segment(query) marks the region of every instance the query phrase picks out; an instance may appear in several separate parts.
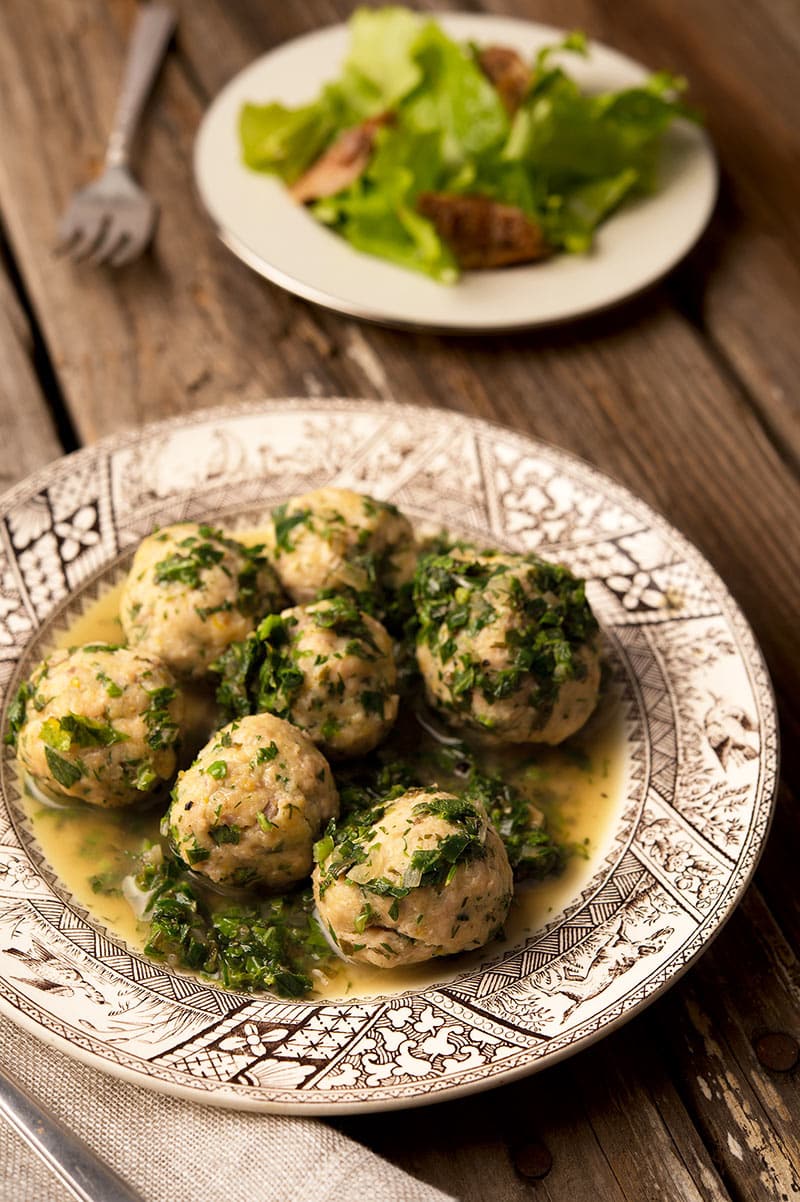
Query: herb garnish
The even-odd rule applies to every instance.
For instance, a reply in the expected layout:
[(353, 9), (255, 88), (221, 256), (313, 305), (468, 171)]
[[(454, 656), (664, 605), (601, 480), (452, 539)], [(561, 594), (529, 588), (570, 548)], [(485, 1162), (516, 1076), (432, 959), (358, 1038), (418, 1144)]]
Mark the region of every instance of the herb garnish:
[(45, 758), (53, 778), (65, 789), (73, 787), (84, 775), (84, 767), (79, 763), (74, 763), (61, 755), (48, 744), (45, 748)]
[(216, 696), (225, 715), (229, 718), (267, 711), (281, 718), (289, 718), (293, 700), (304, 679), (303, 673), (296, 665), (291, 654), (289, 625), (282, 617), (273, 614), (267, 616), (245, 640), (232, 644), (212, 665), (212, 670), (221, 677)]
[(312, 988), (311, 970), (332, 960), (332, 954), (313, 916), (314, 901), (310, 888), (249, 904), (226, 905), (212, 913), (193, 883), (174, 861), (168, 859), (159, 865), (147, 865), (137, 877), (139, 888), (151, 894), (149, 909), (151, 930), (145, 953), (156, 958), (172, 960), (218, 980), (227, 988), (246, 993), (270, 990), (287, 997), (301, 997)]
[(103, 671), (101, 670), (96, 673), (96, 679), (102, 683), (108, 696), (115, 698), (122, 696), (124, 690)]
[(188, 536), (178, 544), (185, 551), (177, 551), (156, 563), (154, 574), (155, 582), (163, 586), (173, 583), (182, 583), (193, 589), (199, 589), (202, 585), (202, 575), (208, 568), (218, 565), (224, 558), (224, 550), (213, 546), (210, 542), (202, 542), (194, 536)]
[[(413, 588), (419, 623), (417, 639), (439, 658), (452, 709), (469, 710), (476, 691), (491, 705), (525, 688), (527, 703), (537, 712), (537, 721), (543, 725), (552, 710), (561, 684), (586, 672), (579, 651), (597, 634), (597, 623), (586, 600), (584, 584), (565, 568), (529, 556), (482, 556), (463, 559), (448, 553), (424, 557), (418, 565)], [(497, 632), (497, 645), (505, 647), (501, 666), (488, 665), (473, 654), (474, 638), (489, 625)]]
[(128, 740), (129, 736), (118, 730), (108, 723), (70, 712), (60, 718), (50, 717), (43, 723), (39, 737), (50, 747), (62, 751), (69, 750), (72, 746), (85, 747), (106, 747)]
[(143, 715), (149, 731), (147, 738), (149, 746), (156, 750), (166, 749), (176, 746), (180, 733), (179, 725), (173, 720), (168, 707), (176, 696), (176, 690), (169, 686), (162, 686), (152, 690), (146, 690), (149, 703)]
[(18, 688), (14, 698), (8, 708), (8, 728), (3, 739), (6, 744), (16, 747), (19, 734), (25, 723), (26, 717), (27, 703), (32, 697), (34, 693), (33, 684), (24, 681)]
[[(155, 582), (163, 586), (179, 582), (194, 590), (202, 589), (203, 575), (210, 568), (221, 565), (226, 574), (231, 574), (224, 562), (226, 551), (232, 552), (243, 563), (236, 576), (237, 588), (236, 607), (242, 614), (252, 614), (260, 605), (259, 573), (268, 566), (262, 545), (249, 546), (229, 537), (221, 530), (208, 525), (199, 525), (197, 535), (191, 534), (178, 542), (178, 550), (156, 563), (154, 573)], [(215, 613), (228, 611), (233, 607), (229, 600), (218, 605), (209, 607), (196, 607), (196, 611), (203, 621)]]
[(305, 524), (310, 516), (310, 510), (301, 510), (291, 514), (287, 512), (288, 504), (283, 504), (274, 509), (272, 515), (276, 541), (276, 553), (278, 554), (282, 551), (292, 551), (294, 546), (289, 537), (293, 529), (300, 524)]
[[(436, 793), (431, 787), (419, 787), (421, 799), (411, 809), (415, 821), (431, 816), (441, 819), (452, 829), (431, 848), (416, 848), (410, 855), (402, 880), (391, 880), (382, 876), (357, 881), (361, 891), (398, 900), (407, 896), (414, 887), (450, 884), (459, 865), (484, 854), (485, 822), (473, 800), (462, 797), (436, 795), (425, 799), (425, 793)], [(393, 802), (407, 790), (402, 785), (392, 787), (379, 802), (366, 809), (355, 808), (342, 820), (329, 822), (324, 838), (316, 844), (314, 855), (320, 867), (320, 894), (324, 893), (333, 881), (349, 874), (351, 869), (368, 861), (371, 847), (380, 836), (376, 829), (384, 820)]]
[(258, 749), (256, 756), (256, 763), (259, 764), (270, 762), (276, 758), (279, 753), (279, 748), (273, 739), (268, 745)]

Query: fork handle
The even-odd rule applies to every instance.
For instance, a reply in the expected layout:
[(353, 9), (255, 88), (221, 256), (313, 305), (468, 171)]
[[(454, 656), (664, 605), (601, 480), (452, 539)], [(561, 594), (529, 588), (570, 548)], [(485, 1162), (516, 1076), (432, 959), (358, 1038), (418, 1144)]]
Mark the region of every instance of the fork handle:
[(129, 47), (120, 94), (106, 153), (106, 166), (112, 167), (127, 166), (132, 142), (146, 100), (164, 55), (177, 20), (176, 11), (166, 4), (150, 3), (141, 8)]
[(15, 1081), (0, 1068), (0, 1115), (6, 1118), (16, 1130), (79, 1202), (143, 1202), (141, 1196), (135, 1192), (79, 1138), (39, 1104)]

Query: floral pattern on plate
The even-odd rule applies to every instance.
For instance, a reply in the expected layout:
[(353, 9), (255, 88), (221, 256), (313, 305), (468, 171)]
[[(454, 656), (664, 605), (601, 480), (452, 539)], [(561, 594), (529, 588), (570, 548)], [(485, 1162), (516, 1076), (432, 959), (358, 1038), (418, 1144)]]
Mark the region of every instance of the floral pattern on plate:
[(0, 776), (0, 1004), (5, 1013), (69, 1052), (135, 1082), (217, 1104), (311, 1114), (406, 1105), (477, 1089), (547, 1065), (624, 1021), (681, 974), (730, 913), (753, 872), (770, 821), (777, 763), (776, 711), (766, 670), (749, 628), (721, 581), (693, 547), (643, 503), (580, 460), (502, 428), (442, 411), (332, 398), (277, 400), (194, 415), (114, 438), (52, 464), (7, 494), (0, 507), (0, 680), (5, 706), (39, 652), (128, 563), (134, 544), (156, 524), (205, 518), (249, 522), (289, 495), (330, 483), (365, 490), (396, 502), (419, 522), (450, 526), (464, 537), (559, 559), (584, 575), (626, 698), (629, 765), (613, 831), (577, 896), (515, 947), (487, 947), (479, 967), (459, 968), (435, 986), (378, 998), (294, 1002), (234, 994), (147, 960), (80, 910), (45, 862), (22, 809), (13, 757), (7, 751)]

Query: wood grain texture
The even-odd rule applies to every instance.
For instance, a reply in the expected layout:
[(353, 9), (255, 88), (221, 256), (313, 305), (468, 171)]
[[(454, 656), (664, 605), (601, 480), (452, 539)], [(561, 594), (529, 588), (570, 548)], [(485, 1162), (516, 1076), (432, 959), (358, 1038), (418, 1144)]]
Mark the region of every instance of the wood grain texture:
[[(572, 1062), (491, 1094), (422, 1111), (347, 1120), (348, 1131), (462, 1199), (634, 1202), (743, 1202), (796, 1197), (800, 1170), (798, 1073), (772, 1074), (759, 1063), (752, 1041), (768, 1029), (800, 1036), (800, 902), (796, 886), (800, 847), (800, 706), (798, 699), (797, 581), (800, 577), (798, 371), (800, 126), (788, 110), (800, 60), (800, 27), (792, 4), (722, 0), (684, 7), (660, 0), (623, 5), (594, 0), (492, 0), (427, 6), (494, 10), (586, 30), (651, 64), (686, 71), (721, 155), (724, 192), (708, 236), (671, 280), (615, 312), (562, 329), (482, 341), (406, 334), (364, 326), (306, 305), (260, 281), (221, 247), (192, 197), (191, 142), (207, 100), (250, 59), (288, 37), (343, 18), (355, 6), (347, 0), (295, 0), (289, 5), (248, 0), (182, 0), (178, 41), (153, 100), (138, 160), (141, 178), (163, 205), (155, 252), (119, 276), (72, 265), (51, 255), (54, 223), (72, 188), (97, 167), (115, 95), (135, 0), (7, 0), (0, 8), (0, 211), (76, 428), (83, 439), (230, 398), (337, 393), (439, 405), (503, 422), (574, 451), (614, 475), (659, 508), (703, 550), (740, 600), (762, 642), (779, 692), (786, 735), (785, 782), (758, 885), (701, 962), (649, 1012)], [(56, 454), (58, 446), (30, 360), (26, 325), (10, 301), (0, 307), (0, 483)], [(545, 1146), (553, 1166), (541, 1180), (527, 1182), (514, 1168), (514, 1154), (525, 1143)]]
[[(554, 1202), (668, 1198), (677, 1202), (728, 1202), (730, 1196), (669, 1077), (669, 1068), (663, 1048), (652, 1039), (653, 1021), (650, 1015), (636, 1020), (578, 1058), (535, 1077), (487, 1094), (420, 1112), (400, 1112), (387, 1122), (385, 1116), (348, 1121), (341, 1125), (411, 1171), (466, 1202), (480, 1202), (489, 1197), (518, 1202), (535, 1194)], [(552, 1169), (534, 1186), (513, 1169), (517, 1150), (530, 1143), (545, 1147), (552, 1156)]]
[[(776, 597), (775, 614), (758, 630), (779, 670), (794, 625), (789, 572), (777, 569), (777, 517), (795, 511), (800, 491), (748, 405), (708, 354), (697, 330), (674, 311), (663, 290), (609, 317), (554, 334), (523, 335), (506, 341), (445, 340), (374, 330), (309, 308), (262, 283), (217, 245), (207, 223), (191, 202), (190, 149), (201, 106), (188, 80), (210, 93), (222, 82), (221, 63), (229, 71), (278, 38), (333, 18), (336, 10), (327, 2), (257, 8), (260, 43), (252, 20), (238, 28), (230, 13), (247, 8), (212, 1), (184, 7), (180, 43), (191, 58), (191, 76), (169, 63), (151, 118), (142, 176), (165, 205), (155, 255), (118, 277), (51, 258), (48, 246), (56, 217), (79, 173), (73, 164), (97, 160), (132, 11), (130, 0), (80, 0), (70, 8), (48, 0), (32, 9), (16, 0), (0, 12), (0, 86), (11, 129), (0, 185), (0, 200), (77, 427), (84, 438), (228, 397), (301, 391), (390, 394), (491, 415), (584, 454), (641, 492), (695, 539), (720, 567), (756, 623), (765, 591)], [(62, 123), (68, 143), (32, 157), (27, 150), (43, 122)], [(765, 577), (754, 580), (748, 547), (764, 538)], [(9, 89), (16, 55), (27, 69), (24, 88)], [(62, 48), (58, 56), (40, 53), (58, 39)], [(686, 458), (689, 445), (704, 453)]]
[[(800, 27), (796, 5), (742, 0), (710, 0), (687, 8), (665, 0), (651, 0), (646, 4), (613, 4), (595, 0), (528, 0), (513, 6), (519, 15), (565, 27), (579, 27), (656, 69), (664, 68), (684, 74), (690, 82), (689, 98), (701, 111), (718, 153), (723, 177), (721, 196), (709, 235), (679, 271), (674, 292), (749, 391), (763, 419), (797, 466), (800, 462), (800, 408), (795, 383), (800, 365), (800, 351), (791, 333), (800, 304), (800, 274), (797, 269), (800, 228), (796, 199), (800, 191), (800, 124), (797, 120), (796, 80), (800, 58)], [(503, 14), (509, 10), (503, 0), (489, 0), (480, 7)]]
[(706, 1140), (729, 1176), (736, 1178), (739, 1195), (752, 1200), (790, 1198), (800, 1190), (800, 1158), (798, 1154), (800, 1084), (795, 1073), (769, 1072), (759, 1062), (753, 1042), (764, 1032), (790, 1032), (800, 1036), (800, 965), (756, 888), (752, 889), (731, 919), (727, 931), (689, 977), (678, 998), (668, 997), (655, 1016), (667, 1047), (680, 1062), (693, 1068), (680, 1081), (687, 1103), (703, 1126)]
[(33, 344), (29, 324), (12, 286), (0, 263), (0, 492), (9, 488), (21, 478), (60, 455), (62, 451), (48, 407), (42, 394), (32, 361)]

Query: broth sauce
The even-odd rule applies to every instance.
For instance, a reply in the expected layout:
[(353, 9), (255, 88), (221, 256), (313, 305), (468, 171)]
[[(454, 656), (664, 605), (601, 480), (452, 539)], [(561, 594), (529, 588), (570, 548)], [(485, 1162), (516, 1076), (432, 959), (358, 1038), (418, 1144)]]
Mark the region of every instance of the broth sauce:
[[(623, 799), (628, 761), (622, 703), (617, 687), (610, 684), (594, 715), (577, 736), (560, 746), (487, 753), (482, 768), (501, 773), (541, 809), (552, 832), (575, 848), (560, 876), (518, 885), (502, 939), (475, 951), (404, 968), (384, 969), (338, 961), (315, 974), (314, 996), (324, 998), (367, 996), (421, 988), (448, 980), (533, 934), (582, 890), (606, 850)], [(134, 871), (144, 840), (157, 841), (165, 800), (145, 810), (104, 810), (90, 806), (46, 804), (29, 783), (24, 792), (24, 804), (44, 856), (74, 899), (111, 933), (141, 952), (148, 938), (148, 923), (140, 921), (120, 888), (120, 880)], [(58, 648), (97, 642), (120, 643), (122, 636), (118, 613), (121, 584), (101, 596), (55, 641)], [(187, 764), (214, 728), (214, 705), (208, 691), (187, 689), (188, 728), (183, 762)], [(416, 742), (424, 752), (434, 747), (429, 737), (417, 734)], [(439, 784), (446, 788), (450, 782), (438, 775)]]

